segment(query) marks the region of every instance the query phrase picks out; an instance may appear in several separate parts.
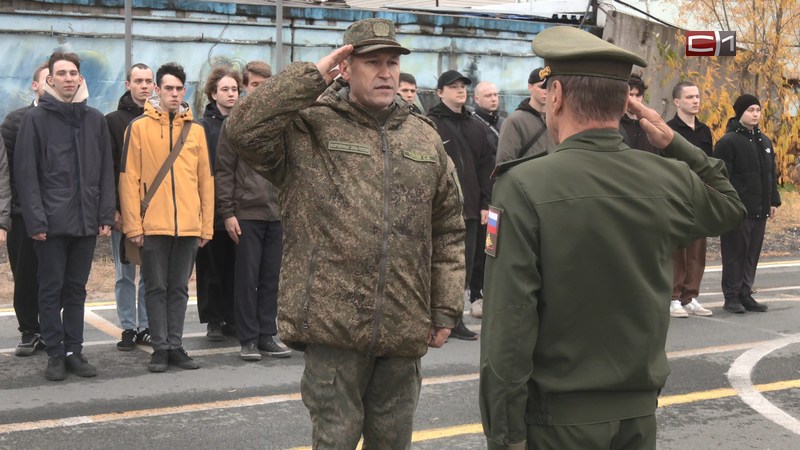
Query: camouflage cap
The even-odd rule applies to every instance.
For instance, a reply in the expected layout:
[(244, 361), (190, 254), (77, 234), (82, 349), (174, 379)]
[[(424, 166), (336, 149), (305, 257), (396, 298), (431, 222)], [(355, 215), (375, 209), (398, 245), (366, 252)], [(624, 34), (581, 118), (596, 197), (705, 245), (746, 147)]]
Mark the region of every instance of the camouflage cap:
[(375, 18), (371, 18), (355, 22), (346, 29), (344, 36), (343, 45), (353, 44), (354, 48), (353, 54), (363, 54), (382, 49), (390, 48), (397, 49), (400, 54), (409, 54), (411, 51), (403, 47), (397, 42), (395, 32), (395, 25), (393, 21), (387, 19)]
[(610, 43), (592, 34), (574, 27), (564, 26), (557, 26), (547, 29), (538, 34), (533, 40), (531, 44), (534, 53), (544, 59), (545, 66), (540, 72), (540, 78), (546, 80), (547, 76), (560, 75), (587, 76), (613, 79), (627, 82), (634, 64), (643, 67), (647, 67), (647, 61), (635, 54)]

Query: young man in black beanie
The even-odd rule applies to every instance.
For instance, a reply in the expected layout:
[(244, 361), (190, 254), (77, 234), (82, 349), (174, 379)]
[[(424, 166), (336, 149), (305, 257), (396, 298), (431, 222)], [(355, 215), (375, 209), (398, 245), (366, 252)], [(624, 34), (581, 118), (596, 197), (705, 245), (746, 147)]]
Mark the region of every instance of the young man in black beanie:
[(753, 95), (743, 94), (736, 99), (733, 106), (736, 116), (729, 119), (726, 133), (716, 145), (713, 156), (725, 162), (729, 178), (747, 210), (747, 218), (738, 228), (720, 236), (723, 267), (721, 284), (724, 296), (724, 309), (729, 312), (740, 314), (747, 311), (766, 312), (767, 306), (756, 302), (752, 297), (752, 287), (761, 250), (767, 218), (774, 217), (781, 202), (777, 187), (774, 149), (769, 139), (760, 132), (758, 125), (761, 113), (760, 101)]

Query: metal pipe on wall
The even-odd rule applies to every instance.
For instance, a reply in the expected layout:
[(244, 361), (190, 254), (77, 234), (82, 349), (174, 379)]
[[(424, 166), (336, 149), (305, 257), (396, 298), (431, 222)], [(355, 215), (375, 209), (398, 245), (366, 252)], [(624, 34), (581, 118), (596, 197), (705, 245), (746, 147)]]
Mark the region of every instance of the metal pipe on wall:
[(283, 24), (283, 0), (277, 0), (276, 3), (275, 31), (276, 35), (275, 42), (275, 50), (274, 73), (278, 73), (282, 70), (284, 65), (282, 32)]
[(125, 0), (124, 8), (125, 20), (125, 69), (127, 73), (132, 64), (132, 0)]

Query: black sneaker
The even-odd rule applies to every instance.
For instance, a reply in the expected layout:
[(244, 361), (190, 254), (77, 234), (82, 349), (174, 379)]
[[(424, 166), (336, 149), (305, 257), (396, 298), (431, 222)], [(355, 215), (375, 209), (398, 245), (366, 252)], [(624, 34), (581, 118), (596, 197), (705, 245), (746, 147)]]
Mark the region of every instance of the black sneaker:
[(747, 295), (740, 298), (741, 304), (746, 311), (757, 312), (765, 312), (768, 310), (768, 306), (757, 302), (751, 295)]
[(736, 314), (744, 314), (746, 311), (741, 303), (738, 298), (730, 297), (732, 298), (725, 298), (724, 301), (723, 309), (728, 312)]
[(223, 335), (222, 324), (217, 322), (209, 322), (207, 325), (207, 340), (214, 342), (218, 342), (223, 340)]
[(35, 332), (22, 332), (20, 340), (15, 349), (15, 356), (31, 356), (38, 349), (44, 348), (45, 346), (40, 334)]
[(153, 354), (151, 355), (151, 359), (148, 365), (148, 369), (150, 372), (154, 372), (158, 373), (167, 371), (168, 367), (168, 351), (162, 349), (160, 350), (154, 350)]
[(168, 350), (168, 359), (169, 363), (174, 365), (183, 369), (190, 370), (199, 369), (199, 364), (193, 359), (192, 359), (182, 347), (177, 348)]
[(97, 375), (97, 372), (95, 367), (88, 363), (87, 359), (80, 353), (74, 353), (68, 356), (65, 359), (67, 369), (71, 372), (81, 377), (93, 377)]
[(470, 330), (464, 325), (463, 320), (459, 320), (457, 326), (451, 330), (449, 337), (457, 339), (464, 340), (473, 341), (478, 339), (478, 334)]
[(65, 356), (52, 356), (48, 358), (48, 362), (45, 374), (46, 379), (52, 381), (60, 381), (66, 379), (66, 369)]
[(137, 334), (135, 330), (131, 329), (127, 329), (122, 332), (121, 340), (116, 345), (117, 349), (121, 351), (130, 351), (134, 349), (136, 344), (136, 340)]
[(136, 336), (136, 343), (139, 344), (147, 345), (151, 345), (151, 337), (150, 333), (149, 328), (144, 328), (144, 329), (138, 332)]
[(237, 333), (237, 331), (235, 325), (230, 323), (226, 322), (222, 324), (222, 334), (225, 336), (235, 337)]
[(256, 344), (257, 343), (250, 343), (244, 344), (241, 348), (240, 355), (241, 359), (247, 361), (261, 361), (262, 357)]
[(276, 343), (273, 338), (269, 336), (265, 336), (260, 338), (258, 346), (258, 350), (263, 354), (275, 358), (286, 358), (290, 357), (290, 350)]

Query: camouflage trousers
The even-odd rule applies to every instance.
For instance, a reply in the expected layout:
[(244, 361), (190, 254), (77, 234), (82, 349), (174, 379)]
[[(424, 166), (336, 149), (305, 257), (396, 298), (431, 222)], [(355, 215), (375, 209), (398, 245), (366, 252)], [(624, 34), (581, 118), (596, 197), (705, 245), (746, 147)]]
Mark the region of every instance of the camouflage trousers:
[(529, 424), (527, 432), (528, 439), (526, 448), (540, 450), (575, 449), (644, 450), (656, 450), (656, 419), (654, 415), (622, 420), (592, 424), (561, 426), (553, 426)]
[(325, 345), (308, 345), (305, 352), (305, 368), (301, 382), (302, 399), (310, 414), (312, 425), (312, 449), (355, 449), (363, 434), (365, 450), (397, 450), (410, 448), (413, 428), (413, 418), (420, 392), (421, 379), (419, 358), (367, 358), (365, 354)]

